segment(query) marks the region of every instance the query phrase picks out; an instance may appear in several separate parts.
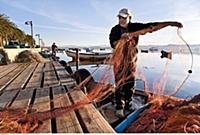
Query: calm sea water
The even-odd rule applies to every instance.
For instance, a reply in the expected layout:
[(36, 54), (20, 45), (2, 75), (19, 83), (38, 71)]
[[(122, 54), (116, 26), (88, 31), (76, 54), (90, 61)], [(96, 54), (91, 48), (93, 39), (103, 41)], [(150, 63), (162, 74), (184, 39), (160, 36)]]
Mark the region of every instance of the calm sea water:
[[(193, 55), (193, 64), (192, 71), (193, 71), (190, 75), (188, 71), (191, 67), (192, 58), (191, 55), (187, 54), (172, 54), (172, 60), (165, 58), (162, 59), (160, 56), (162, 54), (158, 53), (139, 53), (138, 56), (137, 69), (137, 73), (141, 74), (145, 77), (146, 83), (150, 91), (156, 92), (162, 90), (163, 90), (162, 94), (166, 94), (170, 95), (175, 92), (176, 92), (175, 96), (177, 97), (186, 98), (190, 98), (200, 93), (200, 62), (199, 64), (200, 59), (200, 55)], [(106, 75), (104, 74), (109, 74), (109, 79), (108, 83), (113, 83), (114, 85), (114, 77), (112, 69), (112, 67), (108, 65), (99, 65), (98, 68), (95, 64), (92, 64), (88, 65), (80, 65), (79, 69), (80, 68), (85, 68), (91, 72), (93, 76), (96, 81), (101, 81), (102, 76)], [(60, 57), (60, 60), (71, 61), (72, 59), (65, 54), (63, 53), (58, 53), (58, 57)], [(143, 81), (137, 81), (136, 85), (140, 88), (143, 87), (143, 83), (140, 83)], [(179, 91), (176, 91), (178, 86), (180, 86), (185, 79), (189, 74), (189, 77), (188, 78), (178, 90)], [(154, 86), (156, 83), (162, 85), (158, 88)], [(141, 77), (137, 75), (137, 78), (140, 79)], [(163, 79), (165, 83), (163, 85), (162, 83)], [(72, 68), (75, 70), (74, 66)]]

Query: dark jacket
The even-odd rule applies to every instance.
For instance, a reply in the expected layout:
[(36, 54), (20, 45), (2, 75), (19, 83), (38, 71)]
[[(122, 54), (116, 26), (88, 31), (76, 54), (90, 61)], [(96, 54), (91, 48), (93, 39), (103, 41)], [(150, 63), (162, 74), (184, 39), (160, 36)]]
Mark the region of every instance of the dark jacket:
[[(115, 48), (115, 45), (112, 43), (120, 39), (122, 34), (128, 32), (135, 32), (139, 30), (141, 30), (155, 25), (158, 23), (145, 23), (147, 24), (139, 23), (129, 23), (128, 26), (128, 28), (124, 28), (119, 25), (119, 24), (115, 26), (111, 29), (111, 32), (109, 36), (110, 44), (112, 48)], [(134, 37), (135, 43), (137, 44), (139, 39), (139, 35), (138, 37)]]
[(57, 47), (54, 43), (51, 48), (52, 48), (52, 52), (56, 52)]

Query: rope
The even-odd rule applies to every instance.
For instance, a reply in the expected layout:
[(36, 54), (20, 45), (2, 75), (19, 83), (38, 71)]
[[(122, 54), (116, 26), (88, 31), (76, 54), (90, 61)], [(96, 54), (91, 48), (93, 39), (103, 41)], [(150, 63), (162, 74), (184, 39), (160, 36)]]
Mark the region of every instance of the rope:
[(183, 38), (181, 34), (180, 28), (177, 29), (177, 34), (181, 40), (185, 43), (189, 50), (191, 55), (191, 61), (190, 70), (189, 68), (188, 72), (190, 75), (192, 73), (193, 63), (193, 54), (189, 45)]
[(177, 29), (177, 34), (180, 39), (185, 43), (189, 50), (191, 55), (191, 63), (189, 71), (188, 69), (188, 74), (187, 75), (183, 81), (180, 85), (175, 92), (176, 93), (171, 94), (174, 95), (181, 89), (181, 88), (187, 80), (192, 72), (193, 64), (193, 54), (189, 45), (183, 38), (181, 34), (180, 28)]

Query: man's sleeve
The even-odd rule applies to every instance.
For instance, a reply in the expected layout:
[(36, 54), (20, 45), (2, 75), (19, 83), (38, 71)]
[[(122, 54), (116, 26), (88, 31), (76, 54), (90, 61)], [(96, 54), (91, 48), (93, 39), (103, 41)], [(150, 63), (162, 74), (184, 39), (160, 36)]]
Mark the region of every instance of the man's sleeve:
[(111, 30), (111, 32), (109, 36), (110, 44), (112, 48), (115, 48), (115, 45), (113, 43), (118, 40), (120, 39), (120, 35), (116, 28), (117, 27), (113, 27)]
[(150, 27), (155, 26), (159, 23), (156, 22), (152, 22), (148, 23), (136, 23), (136, 26), (138, 27), (133, 27), (136, 29), (134, 31), (145, 29)]

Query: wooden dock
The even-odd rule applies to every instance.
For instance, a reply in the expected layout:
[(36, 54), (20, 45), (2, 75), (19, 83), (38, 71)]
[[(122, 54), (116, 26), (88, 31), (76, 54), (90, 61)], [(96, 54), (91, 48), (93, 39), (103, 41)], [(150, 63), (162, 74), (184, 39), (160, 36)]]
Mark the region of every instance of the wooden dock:
[[(31, 113), (32, 111), (39, 112), (43, 112), (51, 110), (68, 105), (72, 105), (76, 103), (87, 96), (81, 91), (71, 91), (76, 85), (75, 81), (58, 62), (54, 61), (49, 61), (45, 63), (15, 63), (3, 66), (0, 66), (0, 108), (9, 108), (13, 109), (20, 108), (25, 108), (27, 113)], [(112, 133), (116, 132), (113, 129), (92, 104), (88, 104), (83, 107), (76, 110), (66, 112), (62, 115), (55, 118), (45, 120), (42, 124), (45, 124), (45, 128), (39, 128), (34, 131), (40, 133)]]

